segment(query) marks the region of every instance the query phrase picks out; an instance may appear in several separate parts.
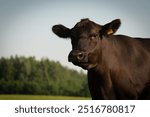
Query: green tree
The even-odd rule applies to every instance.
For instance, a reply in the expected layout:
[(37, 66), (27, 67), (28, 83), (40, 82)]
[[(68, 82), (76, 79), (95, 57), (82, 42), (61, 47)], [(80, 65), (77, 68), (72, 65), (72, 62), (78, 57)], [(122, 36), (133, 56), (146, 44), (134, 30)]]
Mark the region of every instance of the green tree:
[(46, 58), (40, 60), (36, 60), (35, 57), (22, 57), (24, 56), (18, 57), (19, 56), (12, 57), (12, 56), (9, 58), (3, 58), (5, 57), (0, 58), (0, 93), (3, 94), (3, 93), (10, 94), (35, 94), (54, 95), (58, 95), (79, 96), (89, 96), (89, 91), (88, 91), (86, 75), (82, 72), (78, 72), (76, 71), (63, 66), (58, 62), (52, 61)]

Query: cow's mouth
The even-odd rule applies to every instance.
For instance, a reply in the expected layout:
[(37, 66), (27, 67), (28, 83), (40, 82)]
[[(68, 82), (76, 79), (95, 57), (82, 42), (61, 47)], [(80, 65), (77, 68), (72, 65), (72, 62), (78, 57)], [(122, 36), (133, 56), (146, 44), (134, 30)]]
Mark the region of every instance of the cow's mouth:
[(96, 66), (94, 65), (96, 64), (91, 64), (93, 63), (92, 60), (89, 60), (89, 53), (77, 50), (73, 50), (69, 53), (68, 57), (68, 61), (73, 63), (73, 64), (82, 68), (86, 70), (88, 70)]
[(89, 70), (91, 65), (92, 64), (90, 64), (87, 62), (72, 62), (73, 64), (82, 68), (86, 70)]
[(97, 65), (98, 64), (94, 64), (83, 62), (72, 62), (73, 64), (82, 68), (85, 70), (88, 70), (96, 67)]
[(74, 63), (73, 64), (82, 68), (85, 70), (88, 70), (96, 67), (97, 65), (97, 63), (86, 62), (74, 61), (68, 61), (70, 62)]
[(80, 67), (84, 67), (84, 68), (89, 65), (88, 64), (87, 62), (84, 62), (72, 61), (73, 64)]

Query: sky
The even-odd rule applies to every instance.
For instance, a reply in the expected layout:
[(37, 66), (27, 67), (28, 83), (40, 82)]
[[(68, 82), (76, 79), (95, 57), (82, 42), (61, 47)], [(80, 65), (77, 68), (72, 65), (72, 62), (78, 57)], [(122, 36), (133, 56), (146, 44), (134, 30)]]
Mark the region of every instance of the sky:
[(84, 18), (88, 18), (99, 24), (103, 25), (117, 18), (121, 19), (122, 24), (116, 34), (121, 34), (130, 36), (135, 37), (150, 37), (150, 33), (149, 29), (150, 25), (150, 9), (149, 4), (150, 6), (150, 0), (0, 0), (0, 57), (20, 56), (24, 56), (28, 57), (30, 56), (34, 56), (38, 59), (44, 58), (48, 58), (51, 60), (58, 61), (65, 66), (78, 70), (81, 70), (81, 68), (75, 66), (68, 62), (68, 55), (71, 50), (71, 43), (69, 39), (62, 39), (58, 37), (53, 33), (51, 29), (53, 25), (58, 24), (62, 24), (69, 28), (71, 28), (79, 21)]

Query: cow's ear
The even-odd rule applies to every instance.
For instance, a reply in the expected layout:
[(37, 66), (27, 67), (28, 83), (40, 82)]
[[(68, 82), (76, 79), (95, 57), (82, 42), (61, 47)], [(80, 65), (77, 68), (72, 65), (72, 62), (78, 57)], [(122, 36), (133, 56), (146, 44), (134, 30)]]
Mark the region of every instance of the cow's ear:
[(64, 38), (70, 37), (70, 29), (60, 24), (59, 25), (55, 25), (52, 27), (52, 31), (58, 36)]
[(117, 31), (121, 24), (121, 23), (120, 19), (117, 19), (113, 20), (113, 21), (109, 23), (104, 25), (103, 27), (102, 25), (102, 28), (100, 32), (101, 36), (104, 36), (102, 35), (107, 36), (112, 35)]

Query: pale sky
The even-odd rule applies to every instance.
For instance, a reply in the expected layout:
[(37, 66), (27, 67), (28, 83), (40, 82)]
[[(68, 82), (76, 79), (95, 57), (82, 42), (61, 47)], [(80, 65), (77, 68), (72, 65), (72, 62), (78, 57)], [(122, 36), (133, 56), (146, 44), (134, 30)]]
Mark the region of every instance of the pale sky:
[(0, 57), (8, 57), (17, 55), (20, 56), (34, 56), (38, 59), (45, 57), (53, 60), (58, 61), (64, 65), (74, 69), (80, 70), (80, 68), (75, 66), (68, 62), (68, 54), (71, 49), (71, 44), (69, 39), (65, 40), (66, 39), (61, 39), (52, 33), (51, 29), (53, 25), (58, 24), (62, 24), (68, 27), (68, 28), (72, 28), (80, 19), (85, 18), (89, 18), (99, 24), (104, 24), (109, 22), (117, 18), (120, 18), (122, 22), (121, 26), (117, 33), (118, 34), (122, 34), (130, 36), (143, 37), (150, 37), (150, 33), (149, 29), (150, 25), (150, 0), (0, 0)]

